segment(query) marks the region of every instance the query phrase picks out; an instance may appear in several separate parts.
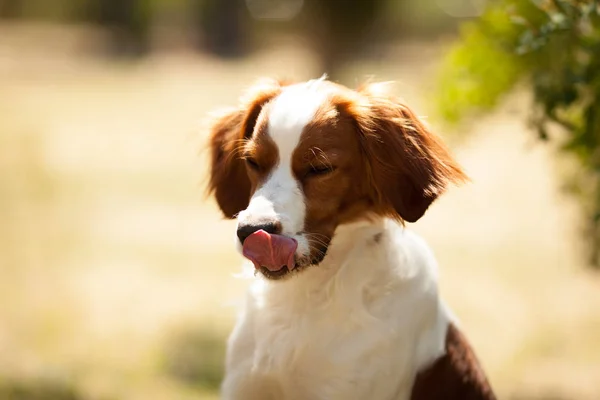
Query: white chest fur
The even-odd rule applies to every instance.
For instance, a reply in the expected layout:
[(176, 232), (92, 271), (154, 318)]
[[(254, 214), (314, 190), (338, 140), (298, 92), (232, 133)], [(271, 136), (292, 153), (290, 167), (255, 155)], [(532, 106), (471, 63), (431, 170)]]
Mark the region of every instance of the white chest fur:
[(257, 277), (250, 288), (244, 309), (229, 340), (226, 373), (222, 388), (223, 399), (370, 399), (374, 400), (408, 399), (415, 374), (444, 353), (444, 341), (450, 317), (437, 295), (437, 265), (426, 244), (418, 237), (388, 219), (375, 223), (358, 223), (338, 228), (324, 261), (318, 266), (311, 267), (286, 281), (268, 281)]

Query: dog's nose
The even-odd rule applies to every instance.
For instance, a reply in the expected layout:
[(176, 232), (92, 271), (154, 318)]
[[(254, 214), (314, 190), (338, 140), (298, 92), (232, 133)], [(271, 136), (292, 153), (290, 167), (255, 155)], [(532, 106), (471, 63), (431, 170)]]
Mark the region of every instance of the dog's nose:
[(237, 230), (237, 235), (241, 243), (243, 244), (246, 238), (255, 232), (259, 230), (263, 230), (268, 233), (273, 234), (277, 234), (281, 233), (282, 229), (280, 221), (267, 221), (269, 222), (255, 223), (239, 223)]

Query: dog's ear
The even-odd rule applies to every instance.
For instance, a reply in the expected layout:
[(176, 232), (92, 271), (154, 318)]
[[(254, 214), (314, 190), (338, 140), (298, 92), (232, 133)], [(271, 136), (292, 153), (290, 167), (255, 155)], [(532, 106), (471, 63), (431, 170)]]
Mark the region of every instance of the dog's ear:
[(372, 199), (380, 212), (410, 222), (414, 222), (421, 218), (430, 205), (451, 183), (458, 184), (468, 180), (439, 137), (432, 133), (416, 115), (409, 108), (396, 98), (385, 94), (380, 84), (371, 84), (358, 89), (358, 98), (350, 104), (350, 112), (356, 121), (367, 163), (365, 167), (368, 177)]
[(209, 143), (210, 157), (209, 180), (207, 189), (209, 194), (214, 194), (217, 202), (225, 217), (233, 218), (248, 206), (252, 188), (241, 153), (246, 140), (251, 137), (257, 119), (264, 105), (281, 91), (284, 82), (267, 79), (258, 82), (241, 98), (239, 106), (215, 114), (210, 125)]

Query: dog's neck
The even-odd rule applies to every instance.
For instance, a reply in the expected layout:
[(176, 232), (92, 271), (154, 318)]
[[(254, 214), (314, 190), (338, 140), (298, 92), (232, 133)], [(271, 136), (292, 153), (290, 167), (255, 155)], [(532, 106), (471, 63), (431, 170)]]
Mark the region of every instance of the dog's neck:
[(401, 286), (406, 286), (407, 291), (412, 290), (410, 284), (416, 280), (427, 281), (435, 284), (437, 273), (430, 268), (421, 268), (425, 263), (411, 261), (414, 253), (410, 247), (414, 245), (412, 236), (409, 243), (404, 235), (411, 235), (398, 222), (383, 218), (357, 222), (338, 227), (329, 247), (326, 256), (320, 264), (311, 266), (281, 281), (270, 281), (258, 275), (254, 287), (260, 297), (269, 302), (274, 302), (292, 307), (326, 307), (333, 306), (341, 310), (354, 309), (368, 305), (370, 297), (375, 300), (384, 292), (391, 290), (402, 290)]
[(342, 273), (345, 266), (353, 260), (364, 257), (365, 253), (370, 253), (372, 257), (375, 253), (379, 253), (383, 251), (383, 247), (386, 247), (385, 238), (388, 228), (386, 225), (386, 220), (381, 218), (370, 220), (364, 220), (348, 224), (340, 225), (336, 230), (330, 244), (326, 255), (319, 265), (314, 265), (309, 268), (319, 268), (328, 270), (333, 276)]

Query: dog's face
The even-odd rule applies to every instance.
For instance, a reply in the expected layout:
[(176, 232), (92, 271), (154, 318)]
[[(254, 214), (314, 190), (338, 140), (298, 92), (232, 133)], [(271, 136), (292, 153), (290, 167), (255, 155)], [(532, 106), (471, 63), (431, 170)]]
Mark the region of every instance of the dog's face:
[(355, 91), (321, 79), (293, 85), (286, 85), (272, 81), (255, 86), (237, 109), (231, 110), (216, 118), (212, 126), (210, 139), (211, 163), (209, 190), (213, 192), (225, 216), (238, 219), (237, 239), (241, 250), (267, 278), (277, 279), (321, 262), (339, 225), (378, 215), (384, 215), (411, 222), (417, 221), (449, 182), (460, 182), (466, 178), (437, 137), (430, 133), (408, 108), (393, 98), (377, 93), (379, 86), (371, 85)]

